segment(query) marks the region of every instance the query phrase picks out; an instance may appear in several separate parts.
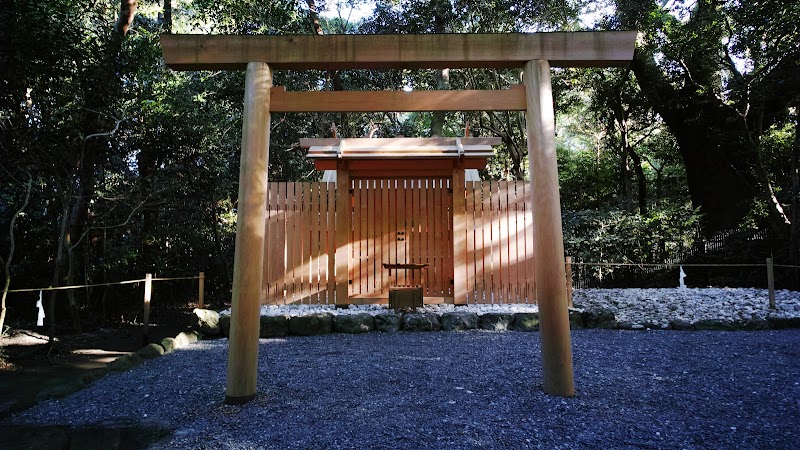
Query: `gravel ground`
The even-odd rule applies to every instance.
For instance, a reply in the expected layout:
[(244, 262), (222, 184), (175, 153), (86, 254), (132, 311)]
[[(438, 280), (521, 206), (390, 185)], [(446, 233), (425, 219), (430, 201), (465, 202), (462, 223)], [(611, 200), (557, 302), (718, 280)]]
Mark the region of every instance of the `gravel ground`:
[(65, 399), (45, 402), (9, 420), (16, 423), (81, 424), (117, 418), (152, 421), (175, 428), (175, 433), (156, 448), (648, 448), (796, 448), (800, 439), (800, 330), (745, 332), (631, 332), (593, 329), (572, 331), (577, 396), (568, 399), (548, 396), (541, 392), (541, 362), (538, 333), (449, 332), (346, 335), (339, 334), (260, 341), (259, 396), (245, 406), (223, 405), (227, 340), (205, 341), (148, 362), (128, 372), (111, 374)]

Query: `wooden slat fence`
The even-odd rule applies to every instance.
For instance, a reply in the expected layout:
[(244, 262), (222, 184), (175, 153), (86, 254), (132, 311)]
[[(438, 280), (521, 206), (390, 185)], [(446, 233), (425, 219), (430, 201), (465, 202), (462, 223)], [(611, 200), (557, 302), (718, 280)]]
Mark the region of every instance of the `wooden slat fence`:
[[(424, 275), (424, 297), (452, 301), (453, 295), (452, 195), (449, 178), (430, 179), (357, 179), (351, 181), (351, 211), (351, 223), (349, 252), (348, 295), (355, 298), (380, 299), (388, 297), (388, 287), (396, 285), (420, 284), (420, 280), (411, 278), (411, 274), (395, 271), (390, 275), (381, 263), (426, 263), (430, 265)], [(336, 183), (312, 183), (270, 182), (269, 187), (265, 248), (265, 276), (262, 302), (268, 304), (334, 304), (334, 276)], [(467, 182), (464, 194), (466, 221), (467, 302), (472, 303), (534, 303), (532, 211), (526, 198), (530, 196), (528, 183), (517, 181)]]
[(265, 272), (262, 302), (269, 304), (312, 303), (333, 303), (332, 293), (334, 280), (332, 266), (333, 260), (331, 256), (335, 250), (335, 215), (335, 183), (317, 183), (269, 182), (265, 247)]
[(467, 303), (535, 303), (533, 253), (532, 212), (527, 199), (530, 195), (530, 184), (520, 181), (485, 181), (481, 182), (468, 182), (466, 188), (467, 248)]
[[(418, 285), (423, 287), (424, 297), (452, 298), (452, 237), (450, 207), (452, 201), (449, 190), (449, 179), (443, 178), (423, 179), (355, 179), (351, 186), (354, 206), (350, 253), (349, 296), (366, 299), (388, 298), (389, 288), (393, 286)], [(383, 263), (394, 264), (429, 264), (423, 273), (411, 271), (389, 271), (383, 268)]]

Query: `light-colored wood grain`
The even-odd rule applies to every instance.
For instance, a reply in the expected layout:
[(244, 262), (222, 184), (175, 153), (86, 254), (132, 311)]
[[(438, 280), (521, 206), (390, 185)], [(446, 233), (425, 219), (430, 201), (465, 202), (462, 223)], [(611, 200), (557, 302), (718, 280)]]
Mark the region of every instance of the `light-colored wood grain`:
[(243, 117), (243, 126), (239, 182), (237, 227), (234, 260), (231, 317), (226, 387), (226, 403), (244, 403), (253, 399), (256, 392), (260, 306), (260, 296), (262, 288), (264, 235), (266, 225), (267, 179), (270, 122), (269, 105), (269, 95), (272, 82), (272, 72), (266, 63), (251, 62), (247, 65)]
[(337, 147), (344, 140), (346, 154), (350, 150), (357, 152), (362, 152), (369, 149), (392, 151), (401, 151), (410, 149), (434, 152), (442, 149), (446, 150), (456, 146), (456, 139), (460, 140), (465, 147), (478, 146), (494, 146), (502, 144), (502, 139), (498, 137), (471, 137), (463, 138), (441, 137), (434, 137), (430, 138), (348, 138), (344, 139), (334, 138), (301, 138), (299, 142), (301, 148), (322, 147)]
[[(411, 263), (410, 256), (411, 256), (409, 247), (411, 231), (411, 222), (413, 219), (411, 199), (412, 188), (411, 187), (412, 179), (403, 180), (403, 197), (402, 202), (398, 208), (402, 218), (401, 225), (403, 232), (402, 240), (400, 241), (403, 254), (402, 263)], [(412, 274), (405, 270), (401, 271), (402, 284), (405, 286), (412, 286)]]
[(287, 282), (288, 301), (292, 302), (297, 301), (300, 294), (299, 289), (300, 270), (298, 266), (301, 259), (300, 255), (300, 251), (303, 234), (300, 221), (298, 203), (302, 190), (302, 186), (296, 183), (287, 184), (287, 212), (289, 220), (287, 222), (287, 230), (295, 230), (295, 239), (287, 240), (287, 273), (289, 275)]
[(278, 281), (276, 288), (278, 292), (279, 303), (284, 304), (287, 302), (287, 296), (290, 291), (288, 284), (288, 277), (290, 273), (288, 271), (287, 248), (290, 237), (287, 233), (295, 230), (287, 227), (287, 222), (290, 218), (289, 212), (287, 206), (287, 196), (288, 182), (278, 183), (278, 208), (281, 224), (278, 228), (279, 235), (275, 237), (276, 243), (274, 247), (277, 254), (277, 260), (276, 277)]
[(500, 222), (501, 212), (499, 209), (500, 204), (499, 199), (499, 181), (492, 181), (490, 185), (491, 193), (490, 212), (491, 210), (491, 231), (492, 269), (492, 303), (499, 303), (501, 300), (501, 282), (500, 277), (501, 273), (500, 258), (500, 251), (502, 239), (500, 235)]
[(467, 304), (467, 285), (468, 281), (467, 270), (467, 246), (466, 242), (467, 238), (465, 176), (463, 168), (457, 168), (453, 170), (452, 181), (452, 230), (453, 278), (454, 282), (453, 287), (453, 296), (455, 305), (462, 305)]
[[(387, 231), (388, 243), (389, 247), (388, 262), (398, 264), (397, 249), (398, 244), (397, 239), (397, 233), (398, 229), (397, 222), (397, 204), (398, 190), (401, 180), (390, 180), (389, 189), (389, 202), (388, 221), (389, 227)], [(394, 271), (389, 278), (389, 286), (396, 286), (399, 284), (397, 271)]]
[(336, 194), (337, 198), (336, 205), (336, 238), (335, 267), (336, 293), (335, 304), (340, 305), (347, 304), (348, 291), (350, 244), (351, 210), (350, 183), (349, 173), (345, 170), (341, 169), (337, 171)]
[[(417, 262), (421, 264), (429, 264), (430, 250), (428, 246), (429, 238), (428, 189), (429, 179), (419, 179), (419, 213), (418, 217), (419, 223), (419, 234), (417, 241), (419, 248), (419, 253)], [(424, 297), (429, 295), (427, 275), (427, 269), (421, 275), (420, 284), (423, 290), (423, 303)]]
[(549, 60), (551, 65), (561, 67), (593, 67), (624, 66), (632, 59), (636, 35), (636, 31), (607, 31), (599, 32), (516, 33), (498, 34), (346, 35), (190, 35), (168, 34), (160, 36), (165, 63), (174, 70), (211, 70), (244, 69), (248, 62), (259, 61), (269, 63), (275, 70), (297, 70), (316, 69), (329, 70), (350, 69), (429, 68), (465, 68), (469, 67), (516, 68), (531, 60)]
[(564, 267), (564, 255), (555, 138), (555, 123), (549, 62), (540, 60), (526, 63), (524, 69), (524, 82), (526, 86), (528, 108), (526, 114), (528, 137), (529, 166), (534, 170), (533, 184), (534, 234), (536, 240), (534, 248), (536, 262), (535, 271), (540, 320), (540, 332), (543, 366), (543, 386), (546, 393), (562, 396), (575, 396)]
[(475, 304), (475, 234), (474, 201), (475, 197), (474, 190), (475, 182), (468, 181), (464, 183), (466, 192), (465, 199), (466, 241), (466, 258), (467, 280), (467, 304)]
[(311, 284), (310, 279), (311, 278), (310, 265), (311, 245), (310, 245), (312, 226), (313, 226), (310, 213), (310, 183), (303, 183), (302, 197), (301, 224), (303, 235), (300, 251), (301, 256), (299, 266), (301, 269), (300, 277), (301, 289), (300, 300), (309, 297)]
[(361, 184), (357, 190), (360, 194), (359, 200), (360, 202), (360, 218), (359, 235), (358, 239), (359, 243), (359, 278), (357, 284), (359, 288), (358, 294), (364, 294), (368, 292), (369, 278), (369, 231), (368, 227), (369, 217), (369, 195), (368, 180), (356, 180)]
[(510, 303), (510, 291), (509, 274), (510, 264), (509, 260), (510, 246), (510, 240), (508, 210), (509, 201), (508, 194), (508, 180), (500, 180), (499, 185), (499, 223), (500, 229), (499, 250), (500, 258), (499, 262), (500, 266), (501, 292), (500, 302), (505, 303)]
[(320, 303), (320, 261), (321, 257), (320, 246), (320, 207), (323, 200), (320, 195), (320, 183), (311, 183), (310, 214), (311, 212), (311, 228), (310, 247), (311, 251), (310, 260), (310, 277), (311, 303)]
[(275, 220), (276, 211), (272, 202), (276, 201), (275, 195), (274, 191), (276, 187), (276, 183), (269, 183), (266, 206), (265, 240), (263, 260), (262, 295), (261, 304), (270, 304), (274, 298), (274, 293), (271, 291), (274, 286), (274, 280), (273, 276), (274, 270), (274, 263), (272, 260), (271, 246), (269, 241), (273, 239), (275, 226), (272, 224)]
[(412, 91), (287, 91), (282, 87), (273, 88), (270, 106), (272, 112), (416, 112), (439, 111), (522, 111), (526, 109), (524, 87), (516, 84), (509, 90), (490, 90), (438, 91), (434, 90)]
[(327, 195), (327, 226), (326, 230), (327, 242), (327, 292), (326, 303), (331, 304), (335, 303), (336, 279), (335, 275), (336, 269), (336, 183), (326, 183)]
[(530, 183), (523, 184), (523, 190), (525, 213), (524, 215), (525, 219), (525, 263), (526, 285), (526, 298), (527, 302), (532, 304), (537, 303), (535, 276), (535, 266), (534, 243), (536, 238), (533, 228), (533, 208), (532, 210), (533, 200), (532, 187)]
[[(388, 295), (388, 287), (405, 283), (423, 284), (426, 297), (447, 298), (455, 291), (455, 284), (450, 285), (450, 279), (455, 280), (455, 218), (448, 217), (448, 211), (459, 211), (456, 202), (447, 189), (451, 182), (445, 178), (373, 179), (352, 179), (354, 213), (350, 250), (352, 286), (350, 296), (362, 299), (382, 299)], [(306, 304), (335, 302), (335, 212), (336, 192), (334, 183), (298, 183), (276, 182), (269, 184), (266, 233), (271, 237), (265, 244), (264, 283), (269, 293), (269, 304), (302, 303)], [(492, 301), (507, 303), (532, 302), (527, 291), (533, 280), (528, 278), (530, 231), (531, 214), (527, 207), (526, 182), (470, 182), (465, 185), (465, 228), (464, 251), (467, 297), (469, 303)], [(429, 264), (429, 269), (422, 274), (389, 273), (380, 264), (396, 262), (399, 254), (401, 264), (405, 253), (408, 262)], [(294, 285), (294, 268), (305, 280)], [(407, 243), (407, 251), (398, 251), (396, 247)], [(485, 225), (482, 216), (484, 205), (487, 211)], [(499, 286), (499, 294), (492, 293), (493, 285)], [(492, 256), (499, 258), (495, 268)], [(398, 212), (397, 204), (406, 205)]]
[(518, 272), (519, 261), (517, 252), (520, 245), (520, 240), (521, 236), (518, 231), (517, 214), (517, 189), (518, 181), (509, 181), (509, 203), (508, 207), (509, 227), (510, 238), (509, 255), (509, 272), (510, 294), (510, 302), (515, 303), (519, 303), (519, 296), (518, 287), (519, 285)]
[(452, 177), (449, 177), (442, 182), (447, 186), (443, 191), (443, 199), (441, 205), (441, 216), (444, 232), (442, 239), (442, 246), (443, 250), (442, 254), (444, 259), (442, 267), (443, 278), (445, 282), (445, 291), (447, 296), (453, 298), (453, 291), (454, 284), (453, 275), (454, 271), (452, 213), (451, 207), (452, 203), (453, 189)]
[(481, 300), (484, 303), (492, 303), (492, 224), (490, 207), (491, 200), (490, 181), (486, 181), (481, 186), (481, 257), (481, 266), (483, 277), (483, 293)]
[(443, 197), (442, 180), (437, 178), (433, 180), (435, 185), (434, 194), (434, 198), (431, 210), (433, 218), (433, 240), (434, 250), (432, 255), (434, 263), (432, 272), (432, 278), (434, 283), (436, 296), (444, 296), (446, 292), (446, 288), (443, 275), (442, 264), (444, 248), (445, 248), (443, 240), (444, 233), (441, 210), (444, 201)]

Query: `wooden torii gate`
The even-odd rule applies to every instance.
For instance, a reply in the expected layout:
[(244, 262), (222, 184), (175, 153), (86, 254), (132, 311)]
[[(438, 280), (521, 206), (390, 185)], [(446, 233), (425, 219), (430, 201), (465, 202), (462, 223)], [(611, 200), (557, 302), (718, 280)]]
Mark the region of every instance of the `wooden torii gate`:
[[(231, 36), (219, 35), (162, 35), (161, 43), (166, 64), (174, 70), (246, 70), (237, 228), (235, 246), (231, 323), (225, 402), (232, 404), (246, 403), (255, 397), (257, 386), (259, 317), (265, 231), (270, 120), (270, 111), (354, 111), (521, 110), (520, 98), (510, 91), (333, 92), (276, 92), (272, 105), (272, 70), (308, 70), (431, 68), (523, 68), (529, 163), (531, 169), (536, 290), (539, 307), (544, 392), (565, 397), (575, 395), (564, 267), (563, 239), (556, 155), (554, 114), (550, 73), (550, 67), (591, 67), (624, 66), (633, 58), (636, 31), (517, 34), (340, 35)], [(455, 286), (456, 296), (465, 287)]]

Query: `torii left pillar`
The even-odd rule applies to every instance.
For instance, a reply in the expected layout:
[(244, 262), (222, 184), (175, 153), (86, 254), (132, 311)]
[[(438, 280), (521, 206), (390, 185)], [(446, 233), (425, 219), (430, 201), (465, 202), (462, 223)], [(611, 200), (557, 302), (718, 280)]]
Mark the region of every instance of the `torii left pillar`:
[(257, 381), (260, 303), (263, 273), (267, 191), (268, 179), (267, 175), (270, 131), (270, 89), (272, 85), (271, 69), (266, 63), (251, 62), (247, 65), (243, 117), (243, 126), (240, 167), (232, 297), (231, 318), (225, 402), (229, 404), (242, 404), (254, 399), (257, 388)]

